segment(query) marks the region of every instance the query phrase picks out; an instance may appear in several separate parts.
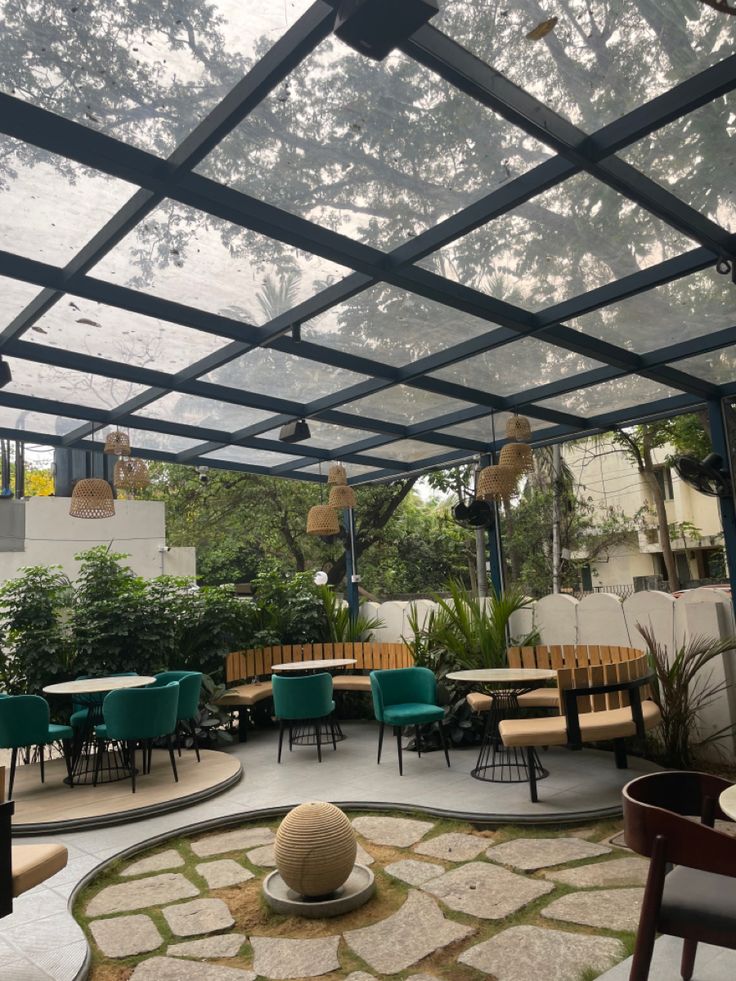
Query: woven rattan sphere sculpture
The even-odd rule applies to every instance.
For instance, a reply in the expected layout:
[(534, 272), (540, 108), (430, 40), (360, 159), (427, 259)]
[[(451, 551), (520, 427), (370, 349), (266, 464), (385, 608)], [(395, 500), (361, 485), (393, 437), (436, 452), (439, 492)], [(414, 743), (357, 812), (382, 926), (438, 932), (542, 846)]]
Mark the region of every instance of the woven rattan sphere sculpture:
[(349, 819), (337, 806), (325, 802), (308, 802), (293, 808), (281, 822), (275, 838), (275, 859), (278, 872), (289, 887), (302, 896), (313, 897), (327, 896), (345, 883), (353, 869), (357, 852), (356, 837)]

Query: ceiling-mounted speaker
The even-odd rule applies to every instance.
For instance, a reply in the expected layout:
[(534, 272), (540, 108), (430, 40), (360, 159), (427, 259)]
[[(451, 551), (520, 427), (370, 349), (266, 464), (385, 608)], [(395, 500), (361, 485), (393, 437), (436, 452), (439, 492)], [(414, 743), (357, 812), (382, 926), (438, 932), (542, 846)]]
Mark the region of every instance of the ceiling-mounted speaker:
[(436, 0), (343, 0), (338, 7), (334, 33), (345, 43), (360, 53), (375, 60), (383, 60), (388, 54), (405, 41), (420, 27), (440, 11)]
[(281, 428), (279, 434), (279, 440), (288, 443), (296, 443), (312, 438), (308, 424), (305, 419), (298, 419), (285, 424)]

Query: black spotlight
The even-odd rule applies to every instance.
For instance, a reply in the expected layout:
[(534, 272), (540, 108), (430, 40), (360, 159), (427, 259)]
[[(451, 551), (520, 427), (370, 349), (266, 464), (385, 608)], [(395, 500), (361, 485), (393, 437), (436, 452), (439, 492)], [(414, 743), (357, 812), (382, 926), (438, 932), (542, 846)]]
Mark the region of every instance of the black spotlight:
[(309, 427), (305, 419), (299, 419), (290, 422), (281, 427), (279, 434), (279, 440), (288, 443), (297, 443), (309, 439), (311, 435)]
[(432, 18), (439, 10), (437, 0), (342, 0), (338, 8), (334, 33), (345, 43), (359, 52), (375, 60), (382, 60), (393, 50), (406, 40), (420, 27)]
[(0, 388), (2, 388), (9, 384), (12, 380), (12, 373), (9, 365), (0, 355)]

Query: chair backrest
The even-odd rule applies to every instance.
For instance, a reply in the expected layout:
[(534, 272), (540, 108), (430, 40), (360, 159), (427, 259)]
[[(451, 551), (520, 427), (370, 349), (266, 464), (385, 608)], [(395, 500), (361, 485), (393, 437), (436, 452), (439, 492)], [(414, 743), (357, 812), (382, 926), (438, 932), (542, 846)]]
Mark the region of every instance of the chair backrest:
[[(84, 699), (72, 698), (72, 711), (75, 712), (87, 708), (92, 704), (102, 704), (106, 693), (102, 692), (99, 693), (91, 693), (85, 696)], [(125, 672), (115, 672), (107, 674), (106, 677), (131, 677), (138, 676), (138, 672), (131, 671)], [(89, 680), (97, 676), (82, 674), (77, 676), (75, 680)]]
[(45, 743), (48, 736), (48, 728), (50, 716), (48, 703), (41, 697), (36, 695), (17, 695), (0, 699), (0, 748), (14, 748)]
[(155, 738), (170, 734), (176, 729), (179, 694), (179, 682), (173, 681), (164, 686), (115, 690), (106, 695), (103, 704), (103, 716), (107, 729), (108, 737), (112, 739), (129, 740)]
[(736, 837), (710, 828), (714, 819), (730, 820), (717, 803), (722, 791), (733, 785), (729, 781), (713, 775), (687, 771), (662, 771), (637, 778), (626, 785), (622, 790), (625, 840), (629, 848), (642, 855), (651, 856), (656, 839), (664, 838), (666, 847), (666, 861), (705, 871), (736, 877)]
[(279, 719), (304, 720), (323, 718), (332, 712), (332, 700), (333, 684), (332, 677), (327, 671), (312, 675), (297, 677), (284, 677), (277, 674), (272, 675), (274, 715)]
[(228, 684), (270, 675), (274, 665), (292, 661), (316, 660), (338, 658), (356, 658), (355, 670), (391, 669), (413, 666), (413, 656), (409, 647), (402, 643), (345, 642), (341, 643), (321, 643), (297, 645), (278, 645), (228, 653), (225, 660), (225, 677)]
[[(564, 691), (571, 688), (584, 688), (623, 683), (645, 677), (651, 672), (647, 655), (637, 651), (638, 657), (595, 665), (562, 668), (557, 671), (557, 683), (560, 701), (560, 713), (565, 715)], [(624, 690), (579, 697), (577, 703), (579, 713), (594, 712), (626, 707), (631, 703), (628, 693)], [(649, 685), (645, 685), (641, 690), (641, 699), (650, 698)]]
[(612, 645), (581, 645), (556, 645), (514, 646), (508, 647), (506, 652), (508, 666), (512, 668), (534, 668), (558, 670), (564, 668), (584, 667), (610, 663), (615, 663), (636, 658), (645, 653), (640, 649)]
[(379, 721), (383, 721), (383, 709), (394, 705), (410, 703), (436, 704), (436, 681), (434, 673), (426, 667), (410, 667), (405, 668), (371, 671), (370, 678), (375, 716)]
[(174, 670), (157, 673), (155, 682), (149, 687), (163, 687), (172, 682), (179, 682), (179, 696), (177, 718), (185, 720), (192, 719), (197, 715), (202, 684), (202, 672), (182, 670)]

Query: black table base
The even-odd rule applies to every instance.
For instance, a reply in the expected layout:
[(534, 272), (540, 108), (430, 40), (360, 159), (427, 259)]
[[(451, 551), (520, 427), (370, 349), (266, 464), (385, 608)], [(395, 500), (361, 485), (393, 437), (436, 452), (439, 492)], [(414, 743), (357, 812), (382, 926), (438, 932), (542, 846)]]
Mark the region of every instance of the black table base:
[[(493, 690), (491, 707), (487, 714), (483, 737), (476, 765), (470, 774), (476, 779), (492, 782), (509, 783), (529, 783), (529, 772), (527, 758), (527, 750), (523, 747), (506, 747), (501, 740), (498, 727), (502, 720), (517, 716), (519, 711), (518, 696), (523, 690)], [(531, 754), (537, 781), (546, 777), (550, 774), (542, 765), (535, 750)]]
[[(316, 746), (317, 740), (314, 725), (305, 725), (299, 724), (291, 727), (290, 745), (307, 746)], [(323, 747), (332, 743), (334, 731), (334, 742), (343, 741), (346, 737), (337, 720), (327, 719), (320, 724), (320, 741)]]

